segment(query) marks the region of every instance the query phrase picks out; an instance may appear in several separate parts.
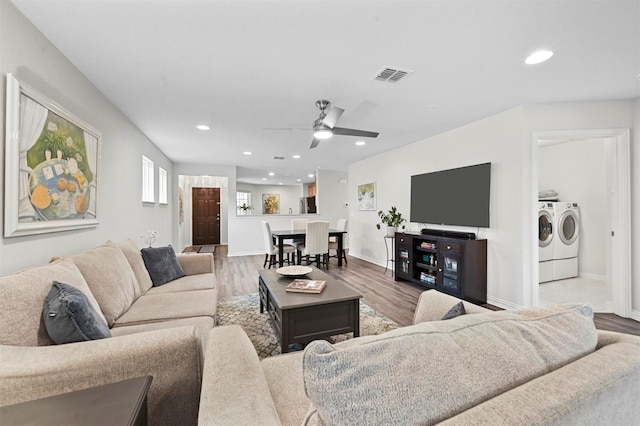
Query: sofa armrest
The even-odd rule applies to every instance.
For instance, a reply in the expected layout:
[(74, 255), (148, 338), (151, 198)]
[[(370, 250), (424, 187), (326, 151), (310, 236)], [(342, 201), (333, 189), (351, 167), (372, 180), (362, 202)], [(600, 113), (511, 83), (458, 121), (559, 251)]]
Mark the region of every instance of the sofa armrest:
[(202, 360), (200, 339), (194, 327), (177, 327), (169, 329), (159, 330), (92, 341), (60, 345), (27, 347), (0, 345), (0, 405), (4, 406), (148, 375), (154, 376), (148, 396), (148, 419), (150, 424), (196, 424), (202, 375)]
[[(429, 321), (434, 321), (441, 320), (444, 315), (456, 304), (462, 300), (436, 290), (427, 290), (420, 295), (414, 315), (413, 324)], [(463, 301), (465, 309), (468, 314), (472, 314), (485, 312), (489, 312), (490, 310), (466, 301)]]
[(281, 425), (260, 361), (254, 347), (246, 334), (239, 325), (217, 327), (210, 331), (205, 356), (204, 371), (198, 425)]
[(186, 275), (192, 275), (208, 273), (214, 273), (214, 258), (212, 253), (194, 253), (190, 254), (184, 253), (177, 253), (177, 258), (183, 269)]

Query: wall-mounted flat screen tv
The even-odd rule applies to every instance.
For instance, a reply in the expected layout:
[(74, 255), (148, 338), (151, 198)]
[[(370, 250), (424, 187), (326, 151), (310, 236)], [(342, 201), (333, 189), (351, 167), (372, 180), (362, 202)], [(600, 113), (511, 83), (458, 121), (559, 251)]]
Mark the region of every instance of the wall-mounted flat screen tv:
[(411, 176), (411, 191), (410, 222), (433, 224), (452, 225), (489, 228), (490, 224), (490, 197), (491, 163), (481, 164)]

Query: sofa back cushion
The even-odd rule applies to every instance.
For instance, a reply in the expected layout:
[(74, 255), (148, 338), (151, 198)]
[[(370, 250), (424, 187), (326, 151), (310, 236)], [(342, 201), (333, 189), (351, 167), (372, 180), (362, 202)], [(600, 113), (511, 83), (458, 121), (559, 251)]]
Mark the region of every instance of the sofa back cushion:
[(153, 285), (150, 275), (146, 267), (142, 256), (141, 251), (136, 242), (130, 239), (128, 239), (116, 244), (121, 249), (133, 271), (136, 277), (140, 293), (141, 294), (145, 294)]
[(121, 315), (127, 311), (140, 294), (140, 290), (134, 273), (121, 249), (112, 244), (107, 244), (91, 250), (70, 256), (84, 277), (110, 327)]
[(85, 294), (103, 321), (105, 317), (100, 310), (99, 305), (78, 268), (71, 259), (63, 259), (47, 265), (35, 267), (10, 275), (0, 277), (0, 344), (19, 346), (40, 346), (54, 344), (47, 333), (42, 316), (44, 302), (51, 289), (54, 280), (71, 284)]
[(334, 347), (325, 341), (315, 341), (308, 345), (303, 356), (303, 375), (306, 393), (316, 408), (307, 419), (311, 423), (319, 419), (325, 424), (434, 424), (575, 360), (595, 350), (597, 337), (591, 309), (585, 305), (530, 309), (517, 312), (496, 312), (461, 316), (447, 321), (427, 322), (380, 335), (377, 339), (343, 349)]

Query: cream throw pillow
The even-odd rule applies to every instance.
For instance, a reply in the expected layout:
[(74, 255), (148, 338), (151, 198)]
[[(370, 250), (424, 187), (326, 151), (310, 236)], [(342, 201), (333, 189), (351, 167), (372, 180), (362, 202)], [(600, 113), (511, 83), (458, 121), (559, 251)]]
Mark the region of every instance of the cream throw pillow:
[(332, 425), (427, 424), (437, 423), (517, 386), (558, 368), (595, 350), (597, 339), (591, 308), (585, 305), (576, 305), (509, 312), (505, 311), (461, 316), (447, 321), (426, 322), (382, 335), (377, 340), (343, 349), (335, 348), (326, 341), (315, 341), (308, 345), (303, 356), (303, 375), (306, 394), (315, 406), (319, 419), (312, 415), (307, 417), (307, 424), (323, 423)]
[(109, 243), (91, 250), (70, 256), (84, 277), (100, 308), (110, 328), (122, 314), (127, 311), (140, 294), (140, 290), (134, 273), (121, 249), (114, 245)]

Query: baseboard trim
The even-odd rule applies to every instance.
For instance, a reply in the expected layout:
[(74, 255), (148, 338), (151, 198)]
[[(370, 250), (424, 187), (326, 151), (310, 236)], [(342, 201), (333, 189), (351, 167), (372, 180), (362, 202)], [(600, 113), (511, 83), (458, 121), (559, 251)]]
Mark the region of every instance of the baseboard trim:
[[(349, 251), (349, 253), (348, 253), (350, 257), (354, 257), (382, 267), (384, 268), (386, 266), (384, 262), (379, 262), (377, 259), (371, 258), (367, 256), (363, 256), (359, 253)], [(393, 262), (389, 262), (390, 269), (394, 270), (393, 266)]]

